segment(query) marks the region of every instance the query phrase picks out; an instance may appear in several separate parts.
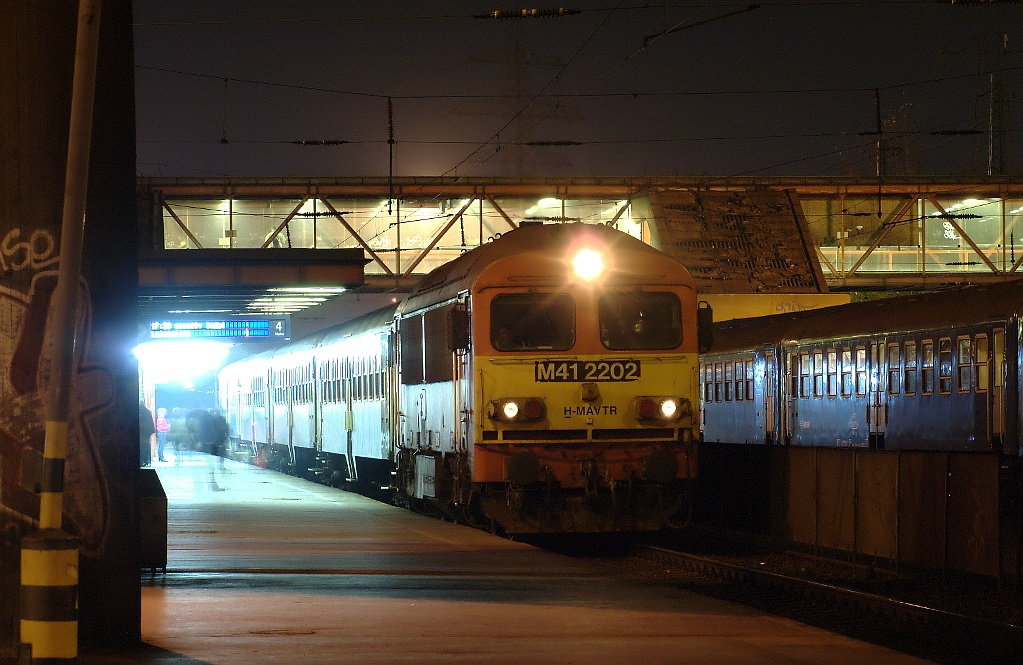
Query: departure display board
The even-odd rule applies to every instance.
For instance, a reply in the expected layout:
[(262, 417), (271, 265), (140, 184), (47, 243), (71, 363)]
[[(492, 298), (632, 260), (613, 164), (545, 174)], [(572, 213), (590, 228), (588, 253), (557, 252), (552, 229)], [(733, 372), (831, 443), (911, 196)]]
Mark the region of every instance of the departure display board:
[(208, 340), (230, 342), (253, 342), (286, 341), (290, 340), (290, 318), (285, 316), (266, 318), (184, 319), (151, 321), (149, 338), (153, 340)]

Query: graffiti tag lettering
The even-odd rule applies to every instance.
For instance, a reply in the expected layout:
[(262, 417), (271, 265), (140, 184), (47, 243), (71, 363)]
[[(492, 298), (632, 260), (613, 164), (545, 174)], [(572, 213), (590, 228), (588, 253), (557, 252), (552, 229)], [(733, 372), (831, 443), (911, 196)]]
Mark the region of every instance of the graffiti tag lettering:
[(56, 243), (49, 231), (42, 229), (35, 229), (26, 241), (22, 239), (21, 229), (15, 228), (9, 231), (0, 242), (0, 270), (6, 272), (30, 269), (37, 270), (51, 265), (59, 261), (59, 255), (54, 255)]

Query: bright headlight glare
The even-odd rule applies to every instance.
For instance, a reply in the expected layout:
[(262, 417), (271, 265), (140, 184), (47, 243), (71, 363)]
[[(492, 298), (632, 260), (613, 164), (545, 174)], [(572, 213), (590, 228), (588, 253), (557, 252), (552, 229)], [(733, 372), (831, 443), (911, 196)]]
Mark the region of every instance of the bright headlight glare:
[(509, 420), (513, 419), (518, 415), (519, 409), (517, 402), (513, 401), (507, 401), (503, 406), (503, 411), (505, 418), (509, 419)]
[(676, 401), (672, 399), (667, 399), (662, 402), (660, 406), (660, 411), (663, 417), (668, 418), (674, 418), (678, 411), (678, 405)]
[(576, 274), (584, 280), (592, 280), (596, 278), (603, 272), (604, 266), (602, 255), (597, 251), (590, 249), (583, 249), (578, 252), (573, 260), (573, 268)]

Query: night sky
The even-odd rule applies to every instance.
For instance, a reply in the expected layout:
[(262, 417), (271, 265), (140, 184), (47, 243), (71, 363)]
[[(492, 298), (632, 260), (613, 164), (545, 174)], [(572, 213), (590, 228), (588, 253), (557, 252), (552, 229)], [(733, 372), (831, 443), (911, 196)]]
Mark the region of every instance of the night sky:
[[(775, 175), (870, 176), (877, 173), (877, 90), (880, 105), (885, 173), (974, 176), (987, 174), (993, 74), (1001, 106), (1002, 173), (1023, 174), (1023, 117), (1018, 96), (1023, 90), (1023, 4), (959, 5), (931, 0), (761, 2), (756, 9), (743, 2), (575, 2), (564, 6), (582, 11), (572, 16), (522, 19), (473, 18), (497, 10), (556, 6), (476, 1), (361, 1), (179, 0), (135, 3), (138, 174), (158, 176), (386, 176), (391, 168), (395, 176), (624, 176)], [(393, 164), (388, 142), (393, 123)]]

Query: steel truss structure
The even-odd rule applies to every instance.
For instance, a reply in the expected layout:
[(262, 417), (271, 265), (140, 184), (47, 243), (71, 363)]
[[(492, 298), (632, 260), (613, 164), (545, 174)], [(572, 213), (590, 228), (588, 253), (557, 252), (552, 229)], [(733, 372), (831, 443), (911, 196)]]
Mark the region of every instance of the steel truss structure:
[(363, 249), (371, 262), (366, 269), (366, 284), (382, 288), (406, 287), (430, 269), (526, 221), (608, 223), (651, 243), (653, 220), (643, 216), (647, 206), (636, 204), (652, 190), (735, 191), (762, 189), (792, 190), (797, 194), (813, 238), (823, 274), (832, 289), (910, 288), (1015, 278), (1023, 274), (1023, 178), (890, 177), (879, 183), (877, 179), (812, 177), (674, 178), (402, 178), (139, 178), (140, 223), (150, 226), (155, 247), (164, 249), (229, 248)]

